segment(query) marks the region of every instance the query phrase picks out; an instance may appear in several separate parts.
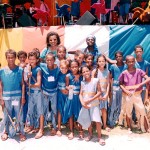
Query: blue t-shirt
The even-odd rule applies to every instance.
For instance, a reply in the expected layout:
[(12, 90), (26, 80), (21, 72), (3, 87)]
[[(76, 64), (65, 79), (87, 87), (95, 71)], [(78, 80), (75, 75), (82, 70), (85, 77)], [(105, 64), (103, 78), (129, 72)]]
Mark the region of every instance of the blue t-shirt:
[(55, 68), (51, 70), (47, 67), (47, 64), (43, 63), (40, 64), (40, 65), (42, 72), (42, 87), (43, 93), (49, 95), (49, 94), (57, 92), (58, 83), (58, 79), (60, 71), (58, 67)]
[(112, 73), (113, 82), (113, 86), (119, 86), (119, 77), (122, 72), (126, 69), (126, 65), (123, 64), (122, 66), (118, 66), (115, 64), (114, 64), (110, 66), (110, 70), (109, 68), (111, 75)]
[(57, 50), (53, 50), (53, 51), (49, 48), (45, 47), (47, 48), (44, 48), (40, 54), (40, 58), (41, 58), (45, 61), (46, 54), (50, 53), (50, 52), (54, 54), (56, 58), (57, 54)]
[(11, 70), (9, 67), (6, 67), (0, 70), (0, 79), (2, 83), (3, 87), (3, 91), (2, 96), (3, 94), (3, 100), (19, 99), (21, 98), (22, 92), (22, 83), (23, 73), (23, 69), (20, 67), (18, 66)]

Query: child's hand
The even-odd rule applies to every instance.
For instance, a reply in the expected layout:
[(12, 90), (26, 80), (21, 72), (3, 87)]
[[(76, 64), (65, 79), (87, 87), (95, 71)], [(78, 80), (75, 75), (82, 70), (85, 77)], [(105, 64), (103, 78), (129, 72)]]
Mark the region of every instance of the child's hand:
[(149, 105), (149, 100), (148, 99), (144, 101), (144, 105), (147, 106)]
[(108, 94), (105, 94), (102, 98), (102, 100), (107, 100), (108, 98)]
[(87, 109), (91, 108), (87, 106), (88, 105), (84, 103), (86, 102), (82, 102), (82, 106)]
[(79, 79), (80, 75), (76, 75), (74, 79), (74, 81), (77, 81), (75, 82), (79, 81)]
[(91, 102), (90, 98), (89, 100), (87, 100), (83, 103), (86, 105), (87, 105)]
[(27, 77), (30, 78), (32, 77), (32, 72), (28, 72)]
[(132, 92), (128, 90), (123, 91), (130, 97), (133, 95), (133, 92)]
[(73, 89), (73, 85), (68, 85), (70, 86), (66, 86), (67, 91), (68, 90)]

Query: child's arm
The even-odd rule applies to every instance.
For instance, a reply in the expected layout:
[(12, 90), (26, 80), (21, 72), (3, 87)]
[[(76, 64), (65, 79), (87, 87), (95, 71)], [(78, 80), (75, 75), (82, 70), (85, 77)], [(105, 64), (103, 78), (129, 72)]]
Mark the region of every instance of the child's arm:
[(146, 106), (149, 104), (148, 93), (149, 89), (150, 91), (150, 87), (147, 83), (146, 86), (146, 90), (145, 94), (144, 103)]
[(81, 85), (79, 97), (81, 103), (84, 108), (89, 109), (89, 108), (84, 101), (83, 98), (82, 86)]
[(96, 78), (94, 77), (96, 70), (95, 68), (92, 72), (92, 78)]
[(66, 76), (66, 89), (69, 90), (69, 78), (70, 77)]
[(109, 94), (110, 86), (110, 81), (109, 77), (110, 79), (110, 74), (109, 72), (107, 79), (107, 84), (108, 82), (106, 93), (102, 98), (102, 100), (107, 100)]
[(0, 82), (0, 103), (2, 107), (3, 110), (5, 105), (2, 95), (3, 88), (1, 80)]
[(35, 83), (36, 84), (31, 84), (30, 87), (33, 88), (37, 88), (35, 87), (40, 88), (41, 86), (41, 71), (39, 70), (37, 74), (37, 79)]
[(24, 78), (23, 74), (24, 76), (24, 71), (22, 74), (22, 84), (21, 82), (22, 87), (22, 91), (21, 104), (24, 105), (25, 103), (25, 89)]
[(125, 93), (129, 96), (132, 96), (132, 93), (127, 89), (126, 88), (120, 81), (120, 86), (124, 93)]
[(118, 62), (115, 60), (113, 60), (108, 57), (104, 54), (103, 54), (105, 57), (107, 62), (112, 64), (116, 64)]
[(131, 86), (126, 86), (125, 88), (128, 90), (135, 90), (139, 88), (144, 85), (150, 81), (150, 77), (149, 77), (146, 75), (142, 76), (146, 79), (142, 82), (138, 84)]

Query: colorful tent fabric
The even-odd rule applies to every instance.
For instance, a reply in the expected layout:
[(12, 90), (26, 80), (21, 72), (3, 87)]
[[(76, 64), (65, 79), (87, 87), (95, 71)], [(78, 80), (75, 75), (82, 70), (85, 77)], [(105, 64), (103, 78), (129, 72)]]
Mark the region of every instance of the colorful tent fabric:
[(17, 50), (15, 51), (24, 50), (28, 52), (32, 50), (34, 48), (39, 48), (40, 52), (45, 46), (46, 48), (46, 36), (48, 32), (53, 31), (57, 31), (60, 36), (61, 40), (61, 44), (64, 45), (67, 49), (67, 51), (76, 50), (80, 50), (84, 49), (87, 45), (86, 44), (86, 37), (91, 34), (95, 36), (96, 38), (96, 43), (100, 52), (110, 56), (113, 60), (115, 51), (120, 50), (124, 53), (124, 56), (131, 54), (135, 55), (134, 54), (134, 49), (135, 45), (142, 45), (144, 49), (144, 59), (150, 61), (150, 29), (148, 25), (136, 26), (131, 25), (131, 26), (116, 25), (100, 26), (87, 26), (89, 25), (81, 26), (76, 25), (74, 26), (61, 26), (39, 27), (35, 27), (7, 29), (0, 29), (0, 63), (2, 63), (2, 66), (6, 65), (5, 56), (5, 51), (10, 48)]

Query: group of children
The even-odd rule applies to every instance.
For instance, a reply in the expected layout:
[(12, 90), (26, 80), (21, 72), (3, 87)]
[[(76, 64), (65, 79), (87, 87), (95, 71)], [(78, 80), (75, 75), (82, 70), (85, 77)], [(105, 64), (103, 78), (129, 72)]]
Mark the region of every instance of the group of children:
[[(8, 116), (15, 117), (20, 126), (19, 133), (20, 137), (20, 141), (26, 140), (25, 132), (28, 133), (36, 133), (35, 139), (41, 138), (44, 134), (44, 128), (47, 124), (47, 121), (51, 121), (52, 127), (50, 134), (52, 136), (56, 135), (61, 136), (62, 132), (61, 125), (64, 124), (69, 123), (70, 132), (68, 136), (69, 141), (74, 138), (74, 127), (78, 128), (79, 134), (79, 138), (83, 139), (84, 137), (84, 129), (88, 129), (88, 135), (85, 139), (86, 141), (90, 141), (93, 136), (92, 127), (95, 121), (98, 136), (98, 140), (101, 145), (105, 145), (105, 142), (101, 135), (101, 128), (102, 128), (108, 131), (116, 125), (118, 120), (119, 125), (127, 124), (129, 131), (132, 131), (133, 119), (137, 124), (138, 128), (144, 132), (149, 132), (149, 122), (144, 105), (149, 105), (150, 79), (147, 75), (149, 67), (149, 63), (143, 60), (142, 61), (143, 48), (139, 45), (135, 47), (136, 60), (132, 55), (126, 56), (126, 62), (123, 61), (123, 55), (121, 51), (116, 51), (115, 56), (116, 60), (111, 60), (102, 54), (95, 56), (89, 51), (92, 49), (88, 49), (88, 53), (76, 52), (72, 61), (68, 56), (65, 46), (60, 45), (59, 37), (52, 31), (47, 37), (47, 46), (41, 54), (37, 48), (28, 53), (21, 51), (16, 55), (16, 51), (10, 49), (5, 52), (8, 66), (0, 70), (0, 78), (1, 86), (0, 97), (4, 115), (5, 128), (1, 139), (4, 141), (8, 139), (9, 133), (9, 126), (12, 122)], [(17, 56), (20, 61), (18, 65), (14, 64)], [(114, 63), (108, 68), (107, 61)], [(26, 64), (26, 58), (28, 58), (28, 64)], [(95, 62), (93, 57), (97, 57)], [(142, 93), (144, 96), (140, 97)], [(134, 106), (135, 111), (132, 110)]]

